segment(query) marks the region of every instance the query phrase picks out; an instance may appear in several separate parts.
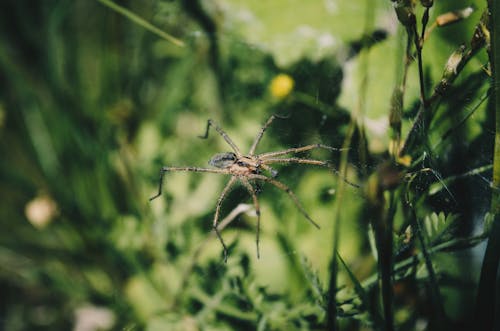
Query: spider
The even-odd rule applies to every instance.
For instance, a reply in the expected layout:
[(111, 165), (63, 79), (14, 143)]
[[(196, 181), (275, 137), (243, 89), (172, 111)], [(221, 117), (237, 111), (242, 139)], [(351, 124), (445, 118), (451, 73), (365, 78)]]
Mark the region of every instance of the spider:
[(200, 172), (222, 174), (231, 176), (221, 193), (216, 204), (212, 227), (223, 248), (224, 259), (227, 263), (227, 247), (220, 233), (218, 226), (221, 206), (223, 201), (233, 186), (239, 181), (252, 197), (257, 218), (256, 237), (257, 258), (260, 257), (259, 241), (261, 213), (256, 189), (252, 184), (258, 181), (268, 183), (287, 193), (301, 214), (314, 226), (319, 229), (320, 227), (307, 213), (295, 194), (289, 187), (276, 179), (278, 172), (269, 165), (274, 164), (303, 164), (314, 165), (332, 168), (331, 164), (326, 161), (297, 157), (284, 157), (290, 154), (300, 153), (317, 149), (323, 149), (331, 151), (342, 151), (340, 149), (321, 144), (312, 144), (300, 147), (290, 148), (284, 150), (259, 154), (254, 153), (266, 130), (276, 118), (286, 118), (279, 115), (273, 114), (261, 128), (252, 144), (248, 154), (243, 154), (239, 148), (216, 122), (210, 119), (207, 122), (205, 135), (199, 137), (203, 139), (208, 138), (210, 127), (213, 127), (231, 148), (233, 152), (227, 152), (215, 154), (208, 163), (215, 168), (187, 167), (171, 167), (165, 166), (161, 168), (160, 175), (158, 193), (149, 199), (150, 201), (156, 199), (162, 194), (163, 178), (166, 172), (173, 171)]

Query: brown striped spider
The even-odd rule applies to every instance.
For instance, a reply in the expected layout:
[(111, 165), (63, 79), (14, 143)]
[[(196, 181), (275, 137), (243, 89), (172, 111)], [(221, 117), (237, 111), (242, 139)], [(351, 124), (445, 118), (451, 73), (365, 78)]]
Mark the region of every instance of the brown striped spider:
[[(215, 154), (208, 163), (215, 168), (186, 167), (162, 167), (160, 171), (159, 187), (157, 195), (150, 197), (150, 201), (161, 195), (163, 178), (165, 173), (171, 171), (203, 172), (230, 175), (231, 177), (222, 191), (217, 201), (213, 222), (213, 229), (223, 247), (224, 261), (227, 262), (227, 247), (218, 229), (218, 224), (222, 202), (236, 182), (240, 182), (246, 189), (252, 198), (257, 218), (256, 245), (258, 259), (260, 255), (259, 246), (260, 224), (260, 208), (256, 190), (252, 184), (258, 180), (272, 185), (288, 194), (300, 213), (313, 225), (319, 229), (319, 225), (309, 216), (296, 196), (288, 186), (275, 179), (278, 173), (269, 165), (274, 164), (307, 164), (332, 168), (330, 162), (298, 157), (283, 157), (289, 154), (294, 154), (319, 149), (325, 149), (331, 151), (340, 151), (340, 149), (320, 144), (314, 144), (267, 153), (255, 154), (256, 149), (266, 130), (275, 118), (283, 118), (277, 115), (272, 115), (260, 130), (255, 139), (248, 153), (244, 155), (227, 134), (212, 119), (208, 120), (205, 134), (198, 137), (207, 139), (211, 125), (234, 151)], [(267, 172), (270, 176), (263, 175)]]

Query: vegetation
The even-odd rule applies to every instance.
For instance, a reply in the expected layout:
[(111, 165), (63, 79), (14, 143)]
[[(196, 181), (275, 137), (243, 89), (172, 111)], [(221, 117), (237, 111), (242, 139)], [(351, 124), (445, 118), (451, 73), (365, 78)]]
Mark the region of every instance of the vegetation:
[[(498, 184), (498, 94), (491, 88), (498, 77), (498, 45), (494, 2), (411, 0), (362, 1), (128, 0), (52, 0), (33, 2), (23, 0), (0, 3), (0, 177), (0, 218), (4, 229), (0, 236), (0, 330), (470, 330), (491, 330), (495, 324), (495, 285), (499, 259)], [(222, 247), (211, 228), (216, 202), (229, 177), (215, 173), (166, 172), (162, 197), (148, 202), (156, 194), (161, 166), (207, 166), (212, 156), (230, 149), (217, 133), (201, 140), (208, 118), (214, 119), (246, 153), (262, 125), (273, 114), (280, 115), (267, 130), (256, 152), (266, 152), (318, 143), (338, 147), (339, 151), (315, 150), (298, 156), (330, 161), (333, 169), (303, 164), (276, 166), (279, 180), (291, 188), (320, 229), (310, 225), (287, 194), (268, 184), (257, 184), (261, 208), (260, 257), (255, 253), (256, 211), (245, 187), (236, 187), (222, 204), (220, 229), (230, 253), (225, 264)]]

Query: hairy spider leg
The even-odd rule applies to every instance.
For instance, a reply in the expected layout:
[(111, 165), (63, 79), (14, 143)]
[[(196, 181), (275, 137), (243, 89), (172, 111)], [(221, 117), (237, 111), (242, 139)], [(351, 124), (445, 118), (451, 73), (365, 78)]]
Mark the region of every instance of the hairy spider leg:
[(213, 126), (217, 132), (221, 135), (226, 142), (233, 150), (238, 156), (242, 156), (241, 152), (234, 142), (231, 139), (227, 133), (219, 127), (219, 126), (214, 120), (210, 119), (207, 122), (206, 130), (204, 135), (199, 135), (198, 137), (203, 139), (207, 139), (208, 137), (210, 127)]
[(253, 179), (261, 180), (269, 183), (273, 185), (279, 189), (287, 193), (290, 197), (298, 209), (309, 222), (317, 228), (319, 229), (320, 227), (307, 213), (300, 202), (297, 197), (289, 187), (282, 183), (276, 180), (262, 175), (253, 174), (248, 176), (248, 178)]
[(316, 149), (324, 149), (332, 151), (341, 151), (346, 149), (340, 148), (335, 148), (327, 145), (319, 144), (312, 144), (310, 145), (303, 146), (301, 147), (291, 148), (281, 151), (271, 152), (260, 154), (257, 156), (261, 159), (262, 159), (279, 156), (294, 153), (304, 152)]
[(148, 199), (151, 201), (155, 199), (161, 195), (162, 194), (162, 190), (164, 174), (169, 171), (177, 171), (198, 172), (218, 173), (221, 174), (231, 174), (225, 169), (211, 169), (207, 168), (189, 167), (162, 167), (160, 171), (159, 186), (157, 195), (154, 196)]
[(269, 172), (274, 179), (278, 174), (278, 171), (274, 169), (266, 164), (260, 164), (260, 167), (265, 170)]
[(330, 163), (328, 161), (324, 161), (311, 159), (300, 158), (296, 157), (291, 157), (293, 158), (267, 158), (263, 160), (262, 159), (262, 164), (265, 165), (277, 163), (291, 163), (306, 164), (322, 166), (327, 167), (332, 167)]
[[(275, 163), (289, 163), (306, 164), (322, 166), (326, 167), (332, 170), (336, 175), (340, 175), (339, 171), (333, 167), (331, 163), (327, 161), (323, 161), (311, 159), (307, 159), (294, 157), (292, 158), (267, 158), (262, 161), (262, 166)], [(345, 178), (339, 176), (345, 183), (351, 186), (356, 188), (360, 188), (360, 185), (354, 183)]]
[(276, 117), (277, 118), (282, 119), (286, 118), (286, 117), (273, 114), (266, 122), (261, 128), (254, 141), (250, 149), (249, 154), (251, 156), (253, 156), (258, 145), (268, 127), (269, 127)]
[(260, 240), (259, 242), (260, 236), (260, 221), (261, 217), (260, 208), (259, 202), (255, 190), (248, 180), (246, 178), (240, 177), (240, 181), (247, 190), (251, 196), (252, 197), (257, 217), (256, 243), (257, 254), (257, 258), (260, 258)]
[(220, 209), (223, 201), (227, 194), (230, 190), (233, 185), (236, 181), (238, 177), (232, 176), (231, 178), (226, 185), (220, 195), (216, 205), (216, 208), (213, 221), (213, 229), (218, 238), (222, 245), (223, 246), (224, 262), (227, 262), (227, 257), (228, 253), (227, 251), (227, 247), (222, 237), (218, 228), (218, 222), (220, 213)]

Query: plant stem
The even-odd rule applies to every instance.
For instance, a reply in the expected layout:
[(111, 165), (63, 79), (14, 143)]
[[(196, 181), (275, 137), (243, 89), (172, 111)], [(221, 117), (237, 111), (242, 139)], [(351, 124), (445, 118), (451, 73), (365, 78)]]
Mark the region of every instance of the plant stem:
[(385, 330), (389, 331), (394, 330), (394, 315), (393, 300), (394, 296), (393, 289), (393, 237), (392, 233), (393, 229), (394, 216), (396, 209), (395, 192), (389, 192), (389, 205), (385, 217), (383, 217), (382, 224), (378, 224), (378, 229), (374, 227), (375, 233), (377, 237), (377, 242), (379, 270), (381, 285), (382, 300), (384, 311), (384, 316)]
[(478, 289), (475, 315), (476, 327), (479, 326), (478, 330), (492, 330), (499, 324), (498, 317), (495, 324), (495, 310), (498, 310), (498, 298), (496, 298), (496, 294), (500, 285), (497, 280), (497, 274), (500, 258), (500, 94), (498, 90), (498, 84), (500, 81), (500, 44), (495, 38), (500, 34), (500, 20), (496, 17), (499, 13), (500, 5), (498, 1), (488, 0), (489, 17), (488, 24), (491, 37), (491, 46), (489, 54), (492, 76), (492, 90), (491, 92), (493, 100), (491, 107), (495, 114), (495, 142), (493, 160), (493, 178), (491, 204), (490, 211), (493, 217), (493, 221), (483, 261)]
[(416, 215), (416, 213), (413, 209), (414, 223), (416, 227), (416, 234), (421, 246), (422, 253), (424, 260), (429, 276), (429, 289), (433, 303), (434, 319), (437, 324), (436, 326), (441, 329), (444, 327), (445, 319), (446, 316), (443, 304), (435, 271), (433, 266), (431, 257), (429, 252), (428, 243), (425, 233), (423, 231), (419, 221)]
[[(330, 271), (331, 270), (329, 282), (327, 312), (327, 330), (333, 331), (336, 330), (337, 309), (336, 304), (337, 285), (338, 265), (337, 254), (339, 243), (339, 239), (341, 211), (343, 201), (343, 197), (345, 189), (345, 181), (339, 179), (338, 184), (338, 190), (337, 199), (333, 215), (334, 222), (333, 227), (333, 248)], [(345, 138), (341, 155), (339, 171), (339, 178), (346, 178), (349, 148), (354, 131), (355, 131), (356, 123), (354, 118), (352, 118)]]
[(426, 111), (427, 105), (425, 91), (424, 74), (423, 70), (422, 49), (422, 43), (417, 30), (416, 23), (413, 27), (413, 31), (412, 31), (417, 54), (418, 69), (419, 75), (420, 96), (421, 100), (421, 105), (424, 112)]

